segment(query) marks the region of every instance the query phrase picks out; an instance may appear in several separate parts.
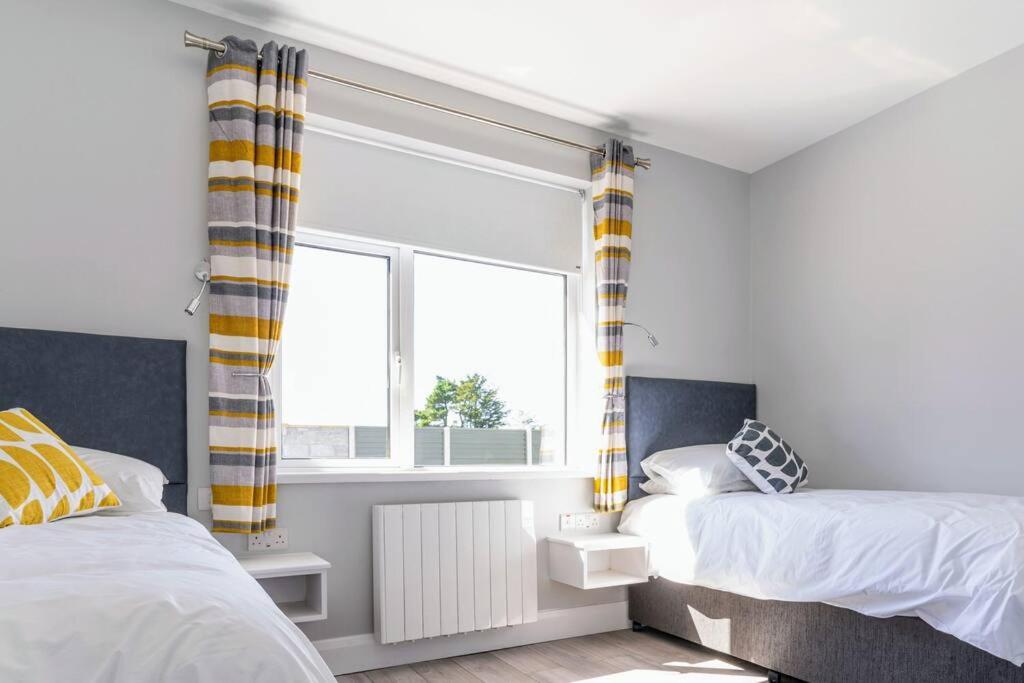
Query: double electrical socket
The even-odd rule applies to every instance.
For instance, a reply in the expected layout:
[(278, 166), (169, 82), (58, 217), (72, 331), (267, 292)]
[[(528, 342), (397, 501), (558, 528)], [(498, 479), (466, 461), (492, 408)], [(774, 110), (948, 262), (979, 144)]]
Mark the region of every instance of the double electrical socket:
[(273, 550), (283, 550), (287, 549), (289, 545), (287, 528), (276, 528), (260, 533), (248, 535), (248, 551), (253, 552)]
[(589, 512), (579, 512), (575, 513), (561, 513), (559, 516), (559, 529), (563, 531), (568, 530), (586, 530), (597, 529), (599, 525), (599, 518), (597, 513)]

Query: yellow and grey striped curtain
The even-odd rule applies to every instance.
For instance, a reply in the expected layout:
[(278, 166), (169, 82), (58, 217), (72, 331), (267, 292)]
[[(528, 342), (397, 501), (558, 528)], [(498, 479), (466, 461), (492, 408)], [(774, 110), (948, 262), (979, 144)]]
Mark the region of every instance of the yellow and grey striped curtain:
[(255, 43), (228, 36), (224, 56), (210, 52), (207, 77), (210, 139), (208, 190), (208, 228), (211, 269), (209, 379), (209, 434), (214, 532), (256, 533), (276, 526), (276, 481), (277, 437), (269, 375), (278, 346), (286, 304), (300, 181), (303, 120), (305, 109), (307, 53), (268, 42), (258, 54)]
[(594, 482), (595, 494), (594, 508), (599, 511), (621, 511), (626, 503), (628, 480), (625, 435), (625, 407), (623, 357), (623, 329), (631, 256), (634, 161), (633, 150), (614, 139), (607, 143), (605, 156), (591, 155), (595, 253), (597, 312), (597, 349), (600, 363), (604, 370), (604, 391), (605, 401), (597, 468)]

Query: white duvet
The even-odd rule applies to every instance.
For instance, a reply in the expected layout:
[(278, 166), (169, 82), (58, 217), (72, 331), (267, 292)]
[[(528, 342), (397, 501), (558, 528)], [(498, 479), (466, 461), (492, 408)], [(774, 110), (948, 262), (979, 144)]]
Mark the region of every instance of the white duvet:
[(628, 503), (618, 530), (650, 539), (652, 573), (668, 580), (722, 590), (754, 598), (829, 603), (875, 617), (916, 616), (938, 629), (1020, 666), (1024, 659), (1024, 498), (971, 494), (836, 490), (804, 490), (788, 495), (767, 495), (757, 492), (739, 492), (696, 498), (668, 495), (650, 496)]
[(335, 681), (315, 648), (226, 550), (198, 522), (174, 513), (144, 513), (125, 517), (80, 517), (37, 526), (14, 526), (0, 530), (0, 681), (122, 681), (136, 683), (152, 681), (274, 682)]

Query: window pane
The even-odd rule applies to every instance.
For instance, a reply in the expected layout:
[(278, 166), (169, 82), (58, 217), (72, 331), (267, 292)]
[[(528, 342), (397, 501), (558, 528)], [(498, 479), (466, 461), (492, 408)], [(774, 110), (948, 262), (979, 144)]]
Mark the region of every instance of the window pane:
[(563, 276), (417, 253), (415, 257), (415, 339), (416, 465), (443, 464), (446, 444), (451, 464), (526, 464), (532, 458), (533, 463), (564, 463), (565, 383), (565, 280)]
[(295, 247), (281, 353), (283, 385), (281, 395), (284, 458), (388, 458), (388, 372), (389, 258), (301, 246)]

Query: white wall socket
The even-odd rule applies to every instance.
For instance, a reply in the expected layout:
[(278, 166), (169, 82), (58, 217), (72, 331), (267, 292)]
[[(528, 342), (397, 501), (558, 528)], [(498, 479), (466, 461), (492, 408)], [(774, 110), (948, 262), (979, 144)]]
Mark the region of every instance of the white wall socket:
[(252, 552), (274, 550), (283, 550), (287, 549), (289, 544), (288, 537), (288, 531), (284, 528), (276, 528), (261, 533), (248, 535), (248, 551)]
[(212, 492), (211, 488), (199, 488), (197, 492), (197, 509), (203, 511), (211, 510), (212, 504)]
[(579, 512), (575, 513), (563, 513), (559, 515), (559, 530), (588, 530), (597, 529), (599, 525), (599, 517), (597, 513), (589, 512)]

